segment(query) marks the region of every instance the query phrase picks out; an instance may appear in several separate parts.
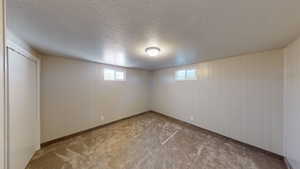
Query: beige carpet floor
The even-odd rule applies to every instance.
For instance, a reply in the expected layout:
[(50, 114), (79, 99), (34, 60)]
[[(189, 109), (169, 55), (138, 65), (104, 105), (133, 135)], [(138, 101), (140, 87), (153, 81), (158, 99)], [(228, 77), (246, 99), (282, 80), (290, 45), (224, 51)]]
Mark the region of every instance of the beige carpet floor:
[(28, 166), (27, 169), (286, 169), (282, 160), (264, 152), (241, 144), (226, 138), (188, 124), (154, 113), (144, 113), (144, 114), (128, 119), (117, 122), (66, 140), (53, 144), (43, 148), (35, 154)]

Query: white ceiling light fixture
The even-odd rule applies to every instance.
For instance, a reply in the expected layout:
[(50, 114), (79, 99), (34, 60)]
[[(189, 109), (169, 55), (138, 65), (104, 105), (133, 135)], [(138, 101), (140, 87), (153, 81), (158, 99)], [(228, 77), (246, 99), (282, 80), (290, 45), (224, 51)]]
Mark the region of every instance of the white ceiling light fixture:
[(155, 47), (149, 47), (145, 49), (145, 52), (150, 56), (155, 56), (159, 55), (161, 50), (159, 49), (161, 48)]

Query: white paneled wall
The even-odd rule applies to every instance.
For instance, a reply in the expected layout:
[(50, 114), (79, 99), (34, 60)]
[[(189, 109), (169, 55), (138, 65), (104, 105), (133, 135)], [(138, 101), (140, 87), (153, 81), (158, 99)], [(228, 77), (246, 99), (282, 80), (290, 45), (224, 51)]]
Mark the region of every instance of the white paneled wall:
[[(84, 130), (103, 124), (150, 110), (149, 103), (149, 96), (150, 72), (141, 70), (115, 67), (89, 62), (59, 57), (54, 57), (42, 56), (41, 86), (41, 108), (42, 142), (48, 141)], [(126, 81), (104, 81), (103, 74), (104, 68), (109, 68), (126, 71)]]
[(285, 77), (284, 94), (285, 92), (284, 101), (284, 130), (284, 136), (285, 140), (284, 141), (285, 155), (294, 169), (300, 169), (300, 110), (300, 39), (299, 39), (288, 46), (284, 51), (284, 61)]
[[(249, 144), (257, 146), (275, 153), (282, 154), (282, 141), (283, 125), (282, 121), (283, 115), (283, 50), (274, 50), (274, 51), (245, 55), (207, 62), (181, 67), (158, 70), (154, 72), (152, 86), (152, 110), (165, 114), (196, 125)], [(174, 72), (182, 68), (196, 68), (198, 71), (198, 80), (194, 81), (174, 81)]]

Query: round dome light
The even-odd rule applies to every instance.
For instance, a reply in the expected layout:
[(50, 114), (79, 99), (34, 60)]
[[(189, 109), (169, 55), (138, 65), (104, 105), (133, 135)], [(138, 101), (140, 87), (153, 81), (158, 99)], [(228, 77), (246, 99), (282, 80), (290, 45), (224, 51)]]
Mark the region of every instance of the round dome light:
[(156, 47), (149, 47), (145, 49), (145, 52), (150, 56), (155, 56), (159, 55), (160, 51), (160, 48)]

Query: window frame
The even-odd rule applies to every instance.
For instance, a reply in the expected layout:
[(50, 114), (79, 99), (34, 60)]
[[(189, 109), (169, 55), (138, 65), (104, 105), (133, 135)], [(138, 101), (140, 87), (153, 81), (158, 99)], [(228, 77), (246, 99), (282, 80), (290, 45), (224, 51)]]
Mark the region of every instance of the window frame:
[[(185, 75), (186, 75), (185, 79), (190, 81), (197, 80), (198, 79), (197, 74), (197, 69), (193, 68), (189, 69), (186, 69), (186, 71)], [(192, 76), (195, 78), (188, 78), (188, 71), (194, 71), (194, 75)]]
[[(198, 72), (196, 68), (190, 68), (186, 69), (177, 69), (175, 72), (175, 81), (191, 81), (198, 80), (198, 75), (197, 71)], [(194, 78), (188, 78), (188, 74), (187, 72), (189, 71), (194, 71)], [(178, 72), (181, 72), (179, 71), (184, 71), (184, 77), (179, 79)]]
[[(175, 80), (178, 81), (182, 81), (186, 80), (186, 70), (184, 69), (178, 69), (180, 70), (176, 70), (175, 73)], [(184, 71), (184, 73), (183, 77), (179, 76), (178, 76), (179, 72), (182, 72), (180, 71)], [(180, 79), (178, 77), (182, 77)]]
[[(123, 71), (116, 70), (115, 73), (115, 81), (126, 81), (126, 73), (127, 72)], [(123, 79), (117, 79), (117, 73), (123, 73)]]
[[(121, 70), (117, 70), (109, 68), (104, 68), (103, 71), (103, 80), (106, 81), (126, 81), (126, 72)], [(112, 78), (106, 78), (106, 71), (113, 71), (111, 72), (112, 74)], [(123, 73), (123, 79), (117, 79), (117, 73)]]

